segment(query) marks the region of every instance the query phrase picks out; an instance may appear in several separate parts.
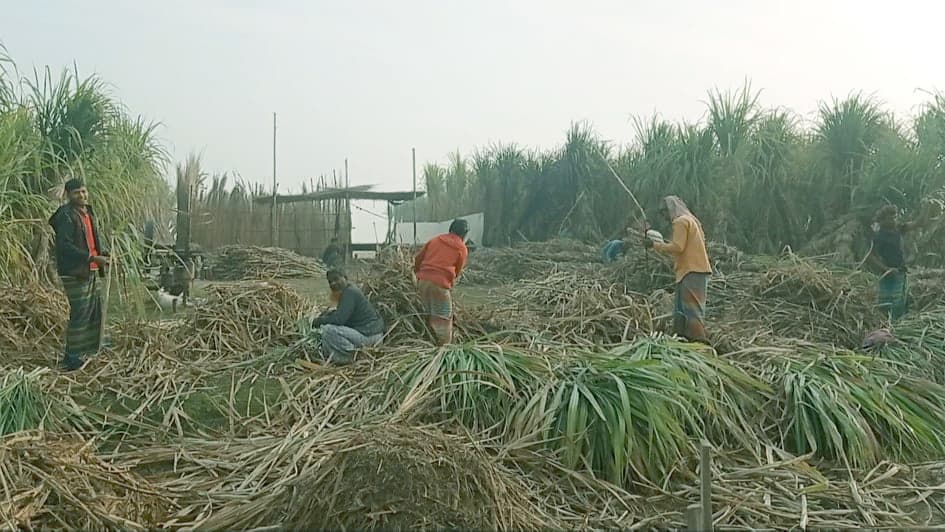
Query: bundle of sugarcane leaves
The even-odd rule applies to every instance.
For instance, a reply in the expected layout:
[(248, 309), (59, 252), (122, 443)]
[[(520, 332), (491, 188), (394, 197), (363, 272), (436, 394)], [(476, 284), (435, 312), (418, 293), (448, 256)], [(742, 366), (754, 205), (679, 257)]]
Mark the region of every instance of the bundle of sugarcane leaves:
[(283, 279), (313, 277), (321, 277), (327, 269), (313, 258), (301, 256), (294, 252), (283, 248), (236, 245), (229, 245), (219, 249), (211, 259), (211, 275), (216, 280), (228, 280)]
[(757, 437), (750, 431), (761, 414), (755, 409), (770, 392), (767, 385), (717, 356), (710, 348), (659, 337), (643, 337), (628, 345), (602, 351), (562, 345), (548, 346), (542, 349), (481, 344), (456, 345), (404, 359), (392, 366), (386, 378), (390, 397), (398, 402), (398, 413), (428, 419), (453, 419), (471, 430), (520, 446), (543, 446), (554, 452), (568, 468), (587, 471), (623, 486), (640, 481), (659, 484), (672, 474), (681, 458), (690, 454), (692, 438), (707, 437), (736, 446), (757, 448)]
[(501, 284), (526, 279), (539, 279), (549, 268), (571, 266), (579, 266), (599, 260), (595, 247), (573, 240), (553, 240), (546, 242), (522, 243), (512, 247), (484, 248), (470, 255), (464, 279), (471, 284)]
[(875, 348), (872, 353), (876, 356), (896, 364), (905, 373), (928, 379), (940, 384), (945, 384), (945, 329), (942, 325), (945, 321), (945, 309), (941, 308), (920, 313), (911, 314), (896, 322), (892, 330), (895, 339), (887, 345)]
[(848, 307), (861, 308), (871, 304), (867, 297), (869, 293), (870, 276), (862, 272), (831, 267), (811, 258), (804, 258), (788, 253), (776, 264), (770, 266), (757, 280), (753, 288), (755, 295), (763, 299), (775, 299), (810, 307), (829, 314), (836, 312), (847, 313)]
[(315, 327), (313, 323), (315, 316), (310, 314), (300, 317), (296, 324), (297, 338), (290, 344), (280, 350), (287, 355), (296, 358), (303, 358), (311, 360), (315, 360), (320, 358), (319, 354), (322, 343), (322, 335), (320, 327)]
[(164, 445), (141, 441), (131, 443), (114, 459), (161, 472), (154, 482), (164, 492), (176, 495), (179, 510), (165, 521), (168, 527), (217, 531), (281, 526), (293, 531), (307, 528), (360, 530), (455, 529), (514, 530), (560, 527), (551, 516), (544, 514), (516, 473), (505, 468), (468, 437), (445, 433), (436, 427), (410, 425), (373, 418), (364, 418), (337, 424), (326, 424), (323, 419), (304, 420), (284, 431), (222, 441), (199, 438), (184, 440), (186, 452), (181, 453), (180, 443)]
[[(716, 453), (711, 463), (713, 518), (715, 528), (727, 530), (788, 530), (908, 529), (935, 526), (945, 518), (945, 509), (939, 496), (944, 463), (938, 462), (907, 465), (884, 461), (868, 469), (854, 469), (815, 463), (810, 455), (795, 456), (773, 446), (765, 446), (765, 461), (760, 462), (741, 453)], [(690, 502), (700, 498), (699, 480), (694, 463), (685, 473), (683, 481), (646, 500), (656, 508), (671, 508), (661, 513), (651, 512), (643, 523), (655, 527), (679, 526), (687, 522), (683, 510)]]
[[(710, 324), (710, 335), (719, 335), (726, 351), (752, 346), (757, 335), (796, 338), (808, 341), (830, 343), (849, 348), (858, 347), (862, 342), (865, 333), (883, 322), (882, 316), (865, 295), (867, 289), (860, 287), (860, 282), (842, 278), (838, 281), (831, 273), (803, 264), (769, 272), (763, 279), (752, 273), (735, 273), (710, 279), (708, 297), (709, 305), (707, 313)], [(816, 281), (799, 281), (793, 276), (801, 276), (809, 267), (816, 271)], [(767, 293), (762, 287), (780, 278), (784, 285), (769, 285), (777, 288)], [(799, 292), (787, 291), (787, 284), (794, 286)], [(801, 290), (800, 285), (810, 286)]]
[(799, 454), (811, 453), (819, 458), (839, 460), (854, 467), (872, 466), (882, 459), (928, 460), (945, 457), (945, 386), (912, 375), (904, 365), (822, 344), (807, 343), (795, 340), (782, 340), (781, 345), (750, 348), (728, 355), (729, 359), (769, 384), (776, 392), (762, 408), (771, 416), (767, 426), (777, 427), (771, 436), (777, 446)]
[(54, 387), (52, 372), (47, 368), (37, 368), (27, 371), (21, 367), (11, 368), (3, 368), (3, 375), (0, 379), (0, 436), (33, 429), (49, 429), (88, 428), (71, 397), (62, 398), (48, 391)]
[(910, 311), (925, 311), (942, 304), (945, 299), (945, 285), (942, 281), (945, 276), (945, 270), (928, 268), (911, 268), (908, 274), (908, 302)]
[(0, 438), (0, 472), (5, 498), (0, 508), (0, 520), (5, 530), (153, 530), (165, 522), (167, 511), (174, 503), (156, 491), (155, 487), (125, 467), (107, 462), (94, 453), (94, 447), (74, 434), (66, 436), (40, 431), (23, 431)]
[(21, 286), (4, 282), (0, 287), (0, 349), (7, 355), (15, 353), (33, 351), (37, 349), (58, 347), (65, 325), (63, 317), (68, 315), (67, 303), (61, 291), (36, 282)]
[(27, 372), (22, 367), (5, 370), (0, 386), (0, 436), (26, 430), (40, 428), (46, 419), (52, 406), (48, 398), (41, 388), (40, 378), (50, 372), (46, 369), (40, 368)]
[(180, 330), (185, 339), (187, 348), (196, 352), (236, 353), (241, 354), (257, 351), (267, 346), (286, 345), (295, 340), (297, 322), (310, 306), (295, 290), (280, 282), (258, 282), (248, 281), (210, 286), (206, 304), (196, 308), (186, 327)]
[(650, 333), (654, 328), (654, 312), (649, 303), (642, 295), (630, 292), (624, 285), (601, 280), (598, 276), (583, 275), (577, 272), (552, 270), (541, 279), (518, 282), (508, 294), (509, 306), (520, 311), (524, 322), (530, 316), (536, 316), (539, 323), (534, 324), (545, 336), (561, 342), (584, 342), (592, 344), (621, 342), (640, 333)]

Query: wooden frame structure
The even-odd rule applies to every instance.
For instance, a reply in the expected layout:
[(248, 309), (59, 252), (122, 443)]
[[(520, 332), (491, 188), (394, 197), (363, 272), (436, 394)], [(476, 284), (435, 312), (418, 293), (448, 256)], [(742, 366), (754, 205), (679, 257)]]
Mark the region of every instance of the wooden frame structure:
[[(407, 201), (411, 201), (423, 196), (424, 192), (418, 191), (384, 192), (372, 190), (373, 184), (360, 186), (341, 188), (329, 188), (301, 194), (278, 194), (271, 196), (262, 196), (254, 198), (253, 202), (259, 204), (271, 203), (274, 214), (278, 204), (335, 200), (344, 200), (347, 204), (349, 239), (350, 243), (351, 213), (350, 202), (359, 200), (370, 201), (383, 201), (388, 203), (387, 215), (387, 240), (391, 239), (393, 218), (392, 213), (393, 207)], [(376, 245), (360, 244), (352, 242), (350, 250), (367, 250), (372, 247), (376, 249)]]

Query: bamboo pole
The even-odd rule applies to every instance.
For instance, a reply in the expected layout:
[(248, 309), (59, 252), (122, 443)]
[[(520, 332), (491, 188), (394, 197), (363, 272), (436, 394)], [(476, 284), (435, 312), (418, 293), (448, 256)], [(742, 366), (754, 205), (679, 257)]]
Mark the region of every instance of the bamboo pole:
[(599, 148), (595, 148), (596, 153), (604, 163), (614, 178), (623, 189), (627, 193), (634, 204), (640, 212), (645, 223), (646, 220), (646, 213), (642, 206), (632, 192), (609, 163), (609, 162)]
[(713, 528), (713, 516), (711, 500), (712, 467), (711, 466), (711, 447), (707, 440), (703, 439), (700, 445), (700, 499), (702, 514), (701, 518), (702, 530), (711, 532)]
[[(117, 254), (109, 260), (109, 264), (105, 266), (106, 278), (105, 288), (101, 305), (101, 314), (99, 336), (99, 345), (98, 350), (101, 351), (105, 338), (107, 316), (111, 287), (112, 272), (116, 265)], [(111, 236), (110, 243), (109, 252), (113, 254), (115, 249), (114, 245), (115, 239)]]
[(276, 113), (273, 111), (273, 130), (272, 161), (273, 165), (272, 176), (273, 180), (272, 187), (272, 203), (270, 215), (270, 242), (273, 247), (277, 247), (276, 236), (276, 210), (277, 196), (276, 163), (276, 126), (277, 122)]
[(699, 504), (691, 504), (685, 509), (686, 529), (689, 532), (701, 532), (702, 528), (701, 521), (701, 508)]
[(352, 229), (351, 199), (349, 190), (350, 186), (348, 160), (346, 157), (344, 160), (344, 169), (345, 187), (346, 191), (345, 196), (346, 202), (345, 207), (347, 219), (347, 237), (345, 241), (345, 254), (344, 263), (351, 257)]

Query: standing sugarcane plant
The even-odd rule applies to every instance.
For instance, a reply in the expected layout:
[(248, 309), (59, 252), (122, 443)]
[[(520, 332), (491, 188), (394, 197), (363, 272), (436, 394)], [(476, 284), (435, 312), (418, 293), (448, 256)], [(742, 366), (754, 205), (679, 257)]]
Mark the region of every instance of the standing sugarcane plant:
[(176, 197), (177, 201), (177, 221), (175, 243), (175, 249), (185, 261), (189, 258), (190, 251), (192, 210), (196, 195), (206, 177), (201, 171), (199, 157), (192, 153), (183, 164), (178, 164), (177, 169)]
[[(838, 262), (856, 264), (868, 248), (867, 228), (872, 211), (884, 204), (895, 204), (908, 213), (945, 188), (945, 97), (934, 92), (909, 127), (883, 108), (876, 99), (859, 94), (822, 103), (809, 125), (790, 110), (763, 108), (758, 93), (748, 83), (734, 91), (713, 90), (708, 94), (706, 115), (701, 121), (676, 123), (657, 117), (633, 120), (637, 135), (627, 147), (604, 144), (587, 124), (575, 124), (568, 130), (563, 145), (539, 152), (504, 143), (474, 151), (467, 165), (459, 153), (451, 153), (446, 167), (429, 164), (425, 218), (434, 221), (482, 210), (486, 215), (486, 244), (503, 246), (521, 239), (538, 240), (568, 236), (590, 242), (620, 234), (631, 218), (625, 196), (600, 159), (601, 153), (648, 212), (657, 210), (661, 197), (670, 194), (682, 195), (700, 218), (708, 237), (754, 253), (778, 253), (787, 247), (812, 254), (832, 254)], [(941, 248), (945, 231), (926, 230), (918, 239), (924, 248)], [(942, 262), (939, 256), (927, 253), (920, 260), (928, 265)], [(406, 216), (413, 207), (405, 204), (395, 212)], [(669, 231), (668, 223), (655, 220), (659, 229)]]
[(35, 278), (37, 272), (50, 272), (51, 231), (45, 221), (63, 199), (62, 185), (71, 176), (83, 178), (89, 186), (102, 227), (133, 237), (116, 239), (121, 248), (112, 251), (120, 255), (134, 256), (132, 247), (137, 247), (136, 228), (141, 226), (145, 217), (166, 205), (169, 190), (162, 176), (167, 159), (165, 151), (156, 140), (154, 124), (133, 117), (106, 91), (104, 82), (95, 76), (81, 78), (71, 69), (55, 74), (48, 69), (35, 71), (32, 77), (21, 77), (10, 59), (0, 49), (0, 188), (3, 199), (0, 209), (0, 262), (6, 269), (5, 274), (14, 279)]

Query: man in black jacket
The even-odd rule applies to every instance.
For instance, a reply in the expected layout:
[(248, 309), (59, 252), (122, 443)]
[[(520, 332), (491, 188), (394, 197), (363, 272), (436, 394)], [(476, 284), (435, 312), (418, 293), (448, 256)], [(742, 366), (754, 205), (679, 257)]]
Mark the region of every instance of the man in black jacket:
[(385, 329), (384, 322), (376, 310), (357, 286), (349, 283), (344, 273), (334, 268), (326, 274), (329, 285), (338, 298), (337, 308), (320, 316), (313, 321), (313, 327), (320, 327), (322, 335), (322, 352), (328, 361), (337, 364), (347, 364), (351, 362), (356, 351), (364, 347), (372, 347), (378, 345), (382, 339)]
[(94, 212), (88, 202), (88, 192), (82, 180), (74, 178), (67, 181), (65, 187), (69, 202), (58, 209), (48, 221), (55, 231), (55, 254), (58, 270), (70, 307), (70, 315), (66, 336), (63, 365), (68, 371), (82, 368), (84, 356), (97, 353), (101, 345), (102, 303), (98, 280), (108, 263), (108, 252), (104, 240), (99, 237)]
[(328, 268), (335, 269), (339, 268), (344, 261), (343, 258), (344, 255), (339, 243), (338, 237), (333, 237), (328, 245), (325, 249), (322, 256), (322, 261)]

